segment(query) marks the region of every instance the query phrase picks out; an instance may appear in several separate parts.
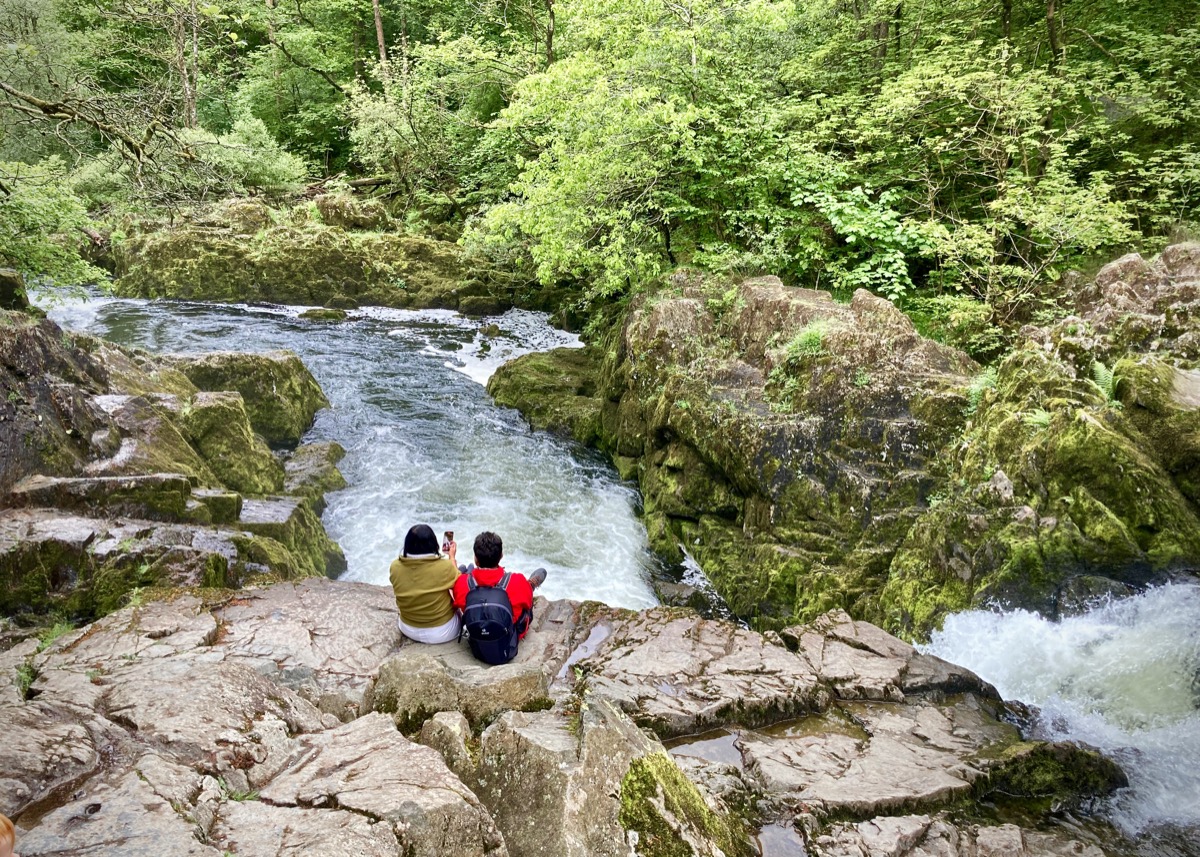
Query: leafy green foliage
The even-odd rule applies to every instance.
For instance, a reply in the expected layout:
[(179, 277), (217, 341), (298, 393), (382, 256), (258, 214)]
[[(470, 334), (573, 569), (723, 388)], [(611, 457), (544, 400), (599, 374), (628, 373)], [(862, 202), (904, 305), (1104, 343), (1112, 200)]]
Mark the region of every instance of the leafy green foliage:
[(1127, 248), (1196, 229), (1200, 196), (1200, 38), (1192, 4), (1171, 0), (1156, 5), (1100, 0), (1069, 8), (1024, 0), (981, 6), (973, 0), (811, 0), (480, 0), (471, 4), (423, 0), (381, 5), (384, 45), (377, 44), (372, 11), (357, 0), (132, 4), (98, 0), (11, 0), (0, 13), (0, 79), (12, 88), (0, 102), (0, 159), (34, 162), (57, 153), (81, 165), (74, 184), (90, 205), (173, 204), (233, 193), (287, 193), (310, 175), (366, 171), (408, 228), (457, 237), (516, 285), (567, 286), (596, 310), (680, 265), (736, 276), (776, 273), (788, 283), (847, 293), (862, 287), (922, 314), (952, 343), (987, 361), (1004, 350), (1004, 332), (1060, 310), (1064, 271)]
[(35, 290), (50, 280), (63, 287), (95, 282), (103, 277), (103, 273), (79, 256), (79, 248), (86, 240), (85, 230), (89, 223), (83, 205), (68, 186), (62, 161), (51, 157), (33, 167), (18, 163), (0, 162), (0, 266), (16, 268)]
[(785, 350), (786, 356), (785, 360), (789, 363), (796, 363), (808, 357), (818, 357), (824, 353), (824, 338), (829, 326), (824, 322), (819, 320), (810, 323), (798, 331), (788, 343)]
[(1052, 419), (1052, 414), (1047, 410), (1039, 408), (1026, 413), (1022, 417), (1022, 421), (1025, 425), (1033, 428), (1042, 429), (1048, 428)]
[(42, 652), (49, 648), (58, 639), (74, 630), (74, 624), (68, 621), (62, 620), (57, 622), (52, 626), (44, 631), (39, 638), (38, 653)]
[(995, 367), (988, 367), (973, 378), (967, 389), (967, 405), (965, 410), (966, 416), (971, 416), (976, 413), (987, 391), (997, 389), (998, 379), (998, 373)]

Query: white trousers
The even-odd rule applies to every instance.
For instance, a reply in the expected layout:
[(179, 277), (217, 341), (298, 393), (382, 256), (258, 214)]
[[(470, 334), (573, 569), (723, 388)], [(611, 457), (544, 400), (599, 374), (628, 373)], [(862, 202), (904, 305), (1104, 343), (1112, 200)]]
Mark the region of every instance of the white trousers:
[(425, 628), (420, 628), (409, 626), (400, 618), (398, 625), (401, 632), (404, 636), (418, 643), (433, 644), (452, 642), (458, 638), (460, 630), (460, 618), (456, 615), (452, 619), (440, 626)]

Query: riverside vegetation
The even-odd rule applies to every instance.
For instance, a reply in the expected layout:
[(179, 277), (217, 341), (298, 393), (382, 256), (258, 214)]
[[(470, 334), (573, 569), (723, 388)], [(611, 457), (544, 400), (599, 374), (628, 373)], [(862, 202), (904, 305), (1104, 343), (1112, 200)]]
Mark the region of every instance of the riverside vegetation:
[[(1050, 853), (1092, 847), (1005, 824), (994, 802), (1016, 795), (1022, 820), (1120, 785), (1120, 773), (1080, 749), (1020, 742), (986, 685), (926, 662), (866, 620), (909, 639), (926, 636), (947, 612), (994, 601), (1058, 615), (1200, 565), (1200, 246), (1196, 242), (1199, 33), (1193, 3), (931, 0), (879, 2), (540, 0), (248, 3), (13, 0), (0, 15), (0, 253), (2, 400), (3, 703), (23, 729), (8, 749), (13, 811), (33, 835), (21, 853), (55, 852), (91, 807), (155, 806), (141, 841), (108, 838), (124, 825), (102, 812), (93, 838), (122, 852), (275, 853), (307, 840), (271, 841), (265, 830), (323, 828), (372, 853), (738, 853), (748, 848), (743, 822), (794, 821), (812, 853)], [(296, 446), (324, 397), (294, 355), (154, 356), (63, 333), (30, 309), (26, 294), (111, 280), (118, 293), (145, 297), (307, 303), (331, 321), (357, 306), (446, 307), (481, 316), (521, 304), (585, 330), (588, 347), (527, 356), (497, 372), (488, 389), (542, 427), (603, 448), (642, 491), (651, 546), (670, 560), (692, 555), (752, 632), (665, 609), (635, 616), (556, 605), (544, 666), (463, 679), (453, 656), (399, 650), (382, 606), (362, 608), (357, 654), (312, 649), (348, 589), (296, 579), (337, 573), (341, 555), (319, 523), (323, 493), (341, 485), (335, 446)], [(544, 814), (506, 815), (495, 760), (519, 756), (560, 784)], [(737, 731), (742, 767), (671, 762), (659, 741), (713, 726)], [(423, 775), (354, 788), (336, 773), (375, 754)], [(182, 714), (155, 707), (180, 678), (200, 672), (212, 679)], [(697, 660), (663, 674), (629, 659), (638, 647)], [(300, 615), (291, 637), (267, 623), (282, 598)], [(838, 784), (851, 765), (864, 770), (856, 798)], [(47, 780), (42, 759), (56, 752), (67, 766)], [(896, 761), (919, 745), (918, 771)], [(428, 756), (395, 727), (440, 751)]]

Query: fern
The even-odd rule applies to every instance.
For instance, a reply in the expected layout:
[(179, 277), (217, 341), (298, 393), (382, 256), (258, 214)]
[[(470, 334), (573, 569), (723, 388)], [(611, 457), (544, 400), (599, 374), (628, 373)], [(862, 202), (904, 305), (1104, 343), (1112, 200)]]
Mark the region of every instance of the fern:
[(967, 405), (965, 410), (966, 416), (974, 416), (986, 392), (997, 387), (998, 379), (998, 374), (995, 367), (989, 367), (973, 378), (967, 390)]
[(1048, 427), (1052, 418), (1052, 413), (1044, 409), (1039, 408), (1025, 414), (1022, 419), (1024, 424), (1031, 427), (1043, 429)]
[(1092, 368), (1093, 381), (1104, 397), (1108, 406), (1117, 409), (1122, 408), (1122, 403), (1116, 398), (1116, 391), (1119, 380), (1113, 369), (1108, 368), (1105, 364), (1099, 361), (1094, 361)]

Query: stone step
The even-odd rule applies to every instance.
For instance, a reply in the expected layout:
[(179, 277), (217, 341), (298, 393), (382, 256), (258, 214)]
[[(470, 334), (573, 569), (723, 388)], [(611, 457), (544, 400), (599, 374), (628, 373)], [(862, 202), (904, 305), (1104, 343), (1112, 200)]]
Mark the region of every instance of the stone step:
[(120, 515), (158, 521), (178, 521), (187, 518), (189, 501), (192, 495), (192, 487), (188, 476), (175, 473), (156, 473), (146, 475), (132, 476), (54, 477), (39, 475), (29, 477), (16, 485), (8, 495), (0, 499), (0, 504), (13, 508), (50, 507), (90, 514)]

